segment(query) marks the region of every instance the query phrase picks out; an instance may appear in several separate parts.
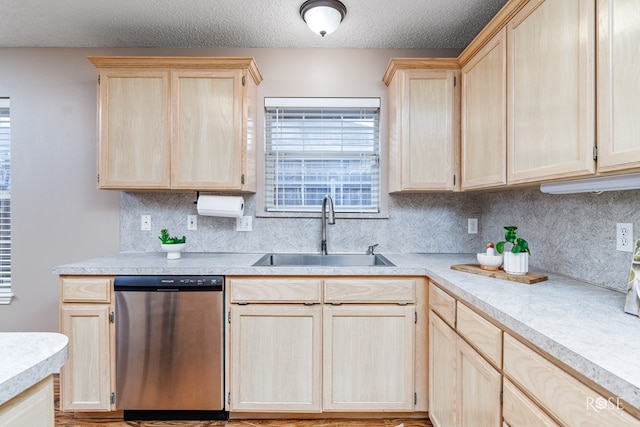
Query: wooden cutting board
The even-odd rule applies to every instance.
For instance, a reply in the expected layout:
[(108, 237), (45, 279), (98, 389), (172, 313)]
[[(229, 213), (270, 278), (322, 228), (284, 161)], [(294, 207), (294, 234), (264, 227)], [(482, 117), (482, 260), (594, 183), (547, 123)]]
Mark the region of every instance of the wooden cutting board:
[(529, 272), (524, 275), (515, 275), (507, 273), (503, 270), (492, 271), (481, 269), (479, 264), (459, 264), (457, 265), (452, 265), (451, 269), (485, 276), (518, 282), (528, 284), (532, 284), (548, 280), (548, 276)]

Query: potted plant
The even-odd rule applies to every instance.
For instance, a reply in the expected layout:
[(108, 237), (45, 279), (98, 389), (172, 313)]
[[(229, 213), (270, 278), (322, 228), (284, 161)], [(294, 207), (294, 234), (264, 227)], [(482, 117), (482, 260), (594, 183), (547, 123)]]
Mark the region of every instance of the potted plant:
[(167, 252), (167, 259), (177, 259), (181, 258), (181, 252), (184, 248), (186, 243), (186, 239), (185, 235), (180, 238), (176, 237), (171, 237), (169, 234), (168, 229), (162, 229), (159, 238), (161, 241), (161, 246), (163, 251)]
[[(505, 240), (497, 243), (496, 248), (497, 252), (502, 254), (504, 251), (503, 267), (504, 271), (511, 274), (523, 275), (528, 272), (528, 258), (530, 254), (529, 246), (527, 241), (516, 234), (517, 226), (505, 226)], [(506, 244), (511, 244), (511, 251), (504, 252)]]

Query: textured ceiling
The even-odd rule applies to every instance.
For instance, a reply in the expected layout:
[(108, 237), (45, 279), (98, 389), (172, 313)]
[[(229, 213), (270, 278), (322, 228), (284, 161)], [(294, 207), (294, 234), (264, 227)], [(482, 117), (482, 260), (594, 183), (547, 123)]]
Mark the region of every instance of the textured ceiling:
[(334, 33), (322, 38), (310, 31), (297, 13), (303, 0), (42, 0), (0, 0), (0, 47), (152, 47), (173, 48), (190, 47), (227, 48), (405, 48), (412, 49), (435, 48), (464, 48), (504, 4), (507, 0), (342, 0), (348, 11), (344, 21)]

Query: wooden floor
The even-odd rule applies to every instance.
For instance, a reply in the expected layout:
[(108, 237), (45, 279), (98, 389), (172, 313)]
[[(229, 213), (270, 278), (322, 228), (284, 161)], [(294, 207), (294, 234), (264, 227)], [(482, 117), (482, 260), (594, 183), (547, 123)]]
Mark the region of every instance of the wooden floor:
[(58, 375), (54, 375), (55, 426), (60, 427), (87, 427), (91, 426), (108, 427), (165, 427), (174, 426), (207, 427), (219, 426), (228, 427), (394, 427), (402, 425), (404, 427), (432, 427), (431, 423), (427, 420), (391, 419), (367, 420), (352, 420), (348, 419), (326, 420), (248, 420), (213, 421), (126, 421), (114, 418), (78, 418), (72, 413), (65, 413), (58, 411), (59, 405), (59, 380)]

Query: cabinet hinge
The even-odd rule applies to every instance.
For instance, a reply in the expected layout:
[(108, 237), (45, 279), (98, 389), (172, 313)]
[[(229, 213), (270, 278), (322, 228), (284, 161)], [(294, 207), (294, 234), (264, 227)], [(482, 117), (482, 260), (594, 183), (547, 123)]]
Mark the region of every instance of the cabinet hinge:
[(111, 323), (115, 323), (115, 315), (113, 311), (111, 313), (110, 311), (109, 318), (109, 322)]
[(598, 152), (597, 145), (594, 145), (593, 148), (593, 160), (596, 161), (598, 156)]
[(501, 407), (503, 404), (503, 390), (501, 387), (500, 392), (500, 396), (499, 394), (500, 402)]
[(417, 392), (414, 392), (414, 405), (417, 405)]
[(227, 319), (228, 317), (228, 322), (230, 325), (231, 321), (231, 313), (229, 310), (228, 314)]
[(244, 186), (245, 182), (245, 176), (243, 173), (241, 176), (241, 184), (243, 184)]
[(242, 77), (242, 86), (245, 86), (246, 84), (246, 77), (244, 74)]
[(456, 176), (454, 173), (453, 178), (453, 184), (455, 187), (456, 183)]
[(102, 76), (98, 75), (98, 85), (100, 85), (101, 77)]
[(231, 400), (231, 396), (230, 392), (228, 392), (227, 398), (227, 402), (230, 406)]
[(110, 397), (110, 404), (115, 404), (115, 393), (113, 392), (111, 392)]
[(453, 83), (454, 81), (454, 87), (458, 86), (457, 85), (457, 76), (454, 76)]
[(414, 324), (417, 324), (418, 318), (417, 312), (418, 311), (414, 312)]

